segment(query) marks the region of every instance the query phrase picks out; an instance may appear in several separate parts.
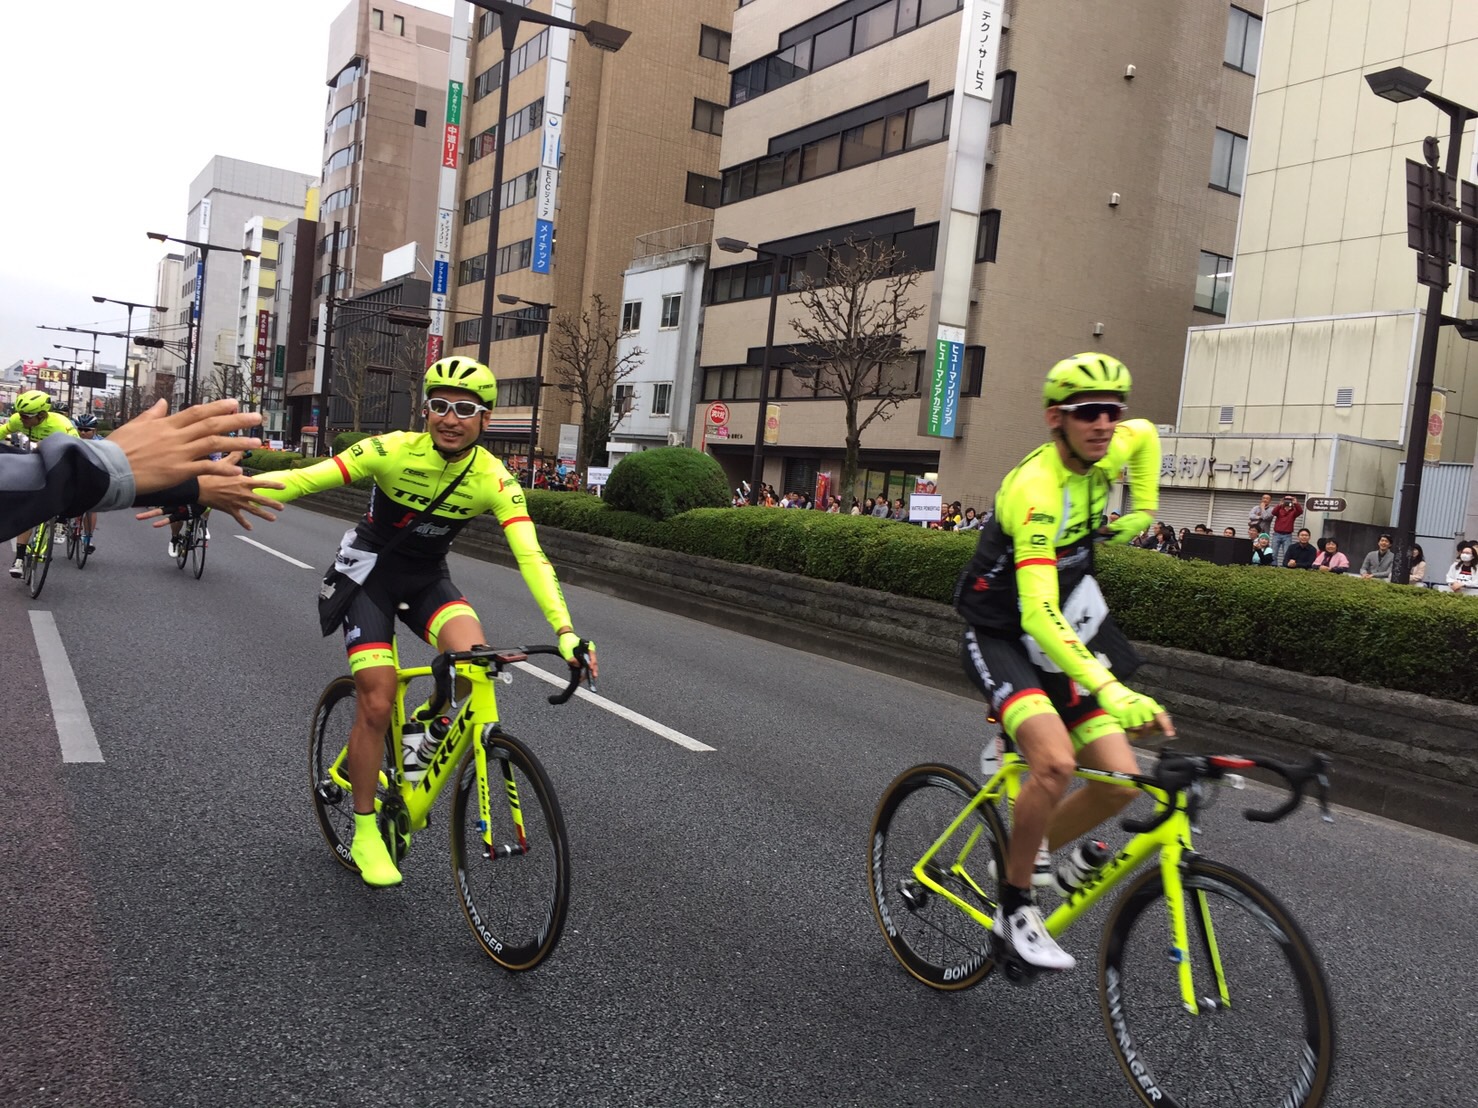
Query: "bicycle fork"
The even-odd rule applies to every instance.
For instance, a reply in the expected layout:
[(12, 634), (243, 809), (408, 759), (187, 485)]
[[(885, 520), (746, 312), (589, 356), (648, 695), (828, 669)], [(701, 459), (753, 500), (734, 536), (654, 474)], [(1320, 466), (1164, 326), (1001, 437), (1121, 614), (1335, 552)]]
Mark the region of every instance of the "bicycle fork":
[[(505, 758), (498, 761), (511, 816), (517, 836), (517, 843), (495, 843), (493, 834), (487, 751), (483, 735), (480, 731), (475, 739), (474, 754), (478, 792), (479, 829), (483, 843), (483, 856), (491, 861), (529, 853), (529, 847), (517, 786), (510, 761)], [(496, 724), (489, 730), (496, 735)]]
[(1210, 1010), (1231, 1007), (1229, 988), (1215, 935), (1208, 899), (1203, 889), (1193, 890), (1199, 934), (1217, 990), (1216, 996), (1198, 999), (1191, 960), (1183, 867), (1188, 852), (1184, 843), (1178, 839), (1163, 844), (1160, 862), (1165, 903), (1172, 940), (1169, 955), (1176, 968), (1183, 1007), (1190, 1015), (1202, 1015), (1203, 1004)]

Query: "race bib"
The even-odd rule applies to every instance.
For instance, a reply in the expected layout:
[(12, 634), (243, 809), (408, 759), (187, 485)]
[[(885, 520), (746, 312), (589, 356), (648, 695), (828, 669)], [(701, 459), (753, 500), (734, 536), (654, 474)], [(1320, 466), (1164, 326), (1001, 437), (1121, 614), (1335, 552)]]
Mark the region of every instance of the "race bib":
[(344, 534), (335, 557), (334, 568), (354, 581), (357, 585), (363, 585), (376, 564), (378, 553), (364, 550), (353, 545), (353, 541), (356, 536), (355, 530), (351, 529)]
[[(1087, 645), (1095, 639), (1109, 613), (1106, 602), (1096, 581), (1092, 576), (1085, 576), (1061, 604), (1063, 615), (1081, 642)], [(1062, 672), (1061, 668), (1048, 657), (1034, 638), (1024, 634), (1022, 640), (1034, 664), (1045, 672)]]

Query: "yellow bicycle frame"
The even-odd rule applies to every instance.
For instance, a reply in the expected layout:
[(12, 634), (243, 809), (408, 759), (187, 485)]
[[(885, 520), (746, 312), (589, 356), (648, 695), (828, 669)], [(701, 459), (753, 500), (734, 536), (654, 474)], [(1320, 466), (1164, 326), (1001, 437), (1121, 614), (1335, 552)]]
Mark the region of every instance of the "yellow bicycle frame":
[[(486, 747), (483, 740), (484, 730), (498, 722), (496, 700), (487, 667), (474, 663), (458, 663), (454, 668), (456, 681), (465, 680), (471, 688), (435, 758), (420, 781), (410, 782), (404, 779), (403, 750), (400, 740), (406, 721), (406, 693), (412, 680), (432, 676), (431, 666), (400, 668), (396, 642), (392, 639), (391, 647), (397, 676), (397, 694), (392, 705), (391, 742), (400, 798), (409, 816), (409, 831), (416, 832), (426, 828), (429, 814), (441, 791), (472, 744), (477, 777), (478, 811), (483, 842), (491, 850), (493, 837)], [(502, 775), (520, 845), (526, 848), (527, 840), (517, 788), (511, 768), (505, 761)], [(343, 768), (349, 751), (345, 746), (328, 771), (333, 781), (347, 790), (351, 787)], [(382, 770), (379, 781), (381, 789), (389, 788), (389, 781)], [(382, 803), (377, 795), (376, 806), (377, 813)]]
[[(1123, 882), (1158, 852), (1165, 899), (1183, 1005), (1192, 1015), (1200, 1013), (1189, 953), (1189, 931), (1186, 917), (1181, 865), (1185, 853), (1193, 850), (1191, 825), (1186, 808), (1186, 793), (1177, 793), (1175, 812), (1159, 827), (1131, 838), (1111, 861), (1045, 918), (1045, 926), (1054, 937), (1062, 934), (1111, 889)], [(912, 868), (913, 878), (990, 930), (993, 918), (930, 877), (929, 865), (982, 805), (994, 805), (1004, 798), (1012, 810), (1029, 766), (1016, 752), (1006, 753), (1001, 767)], [(1204, 892), (1196, 893), (1208, 957), (1217, 981), (1220, 1004), (1228, 1007), (1231, 1000)], [(993, 899), (984, 886), (970, 875), (965, 864), (985, 828), (975, 827), (951, 863), (939, 867), (962, 882), (985, 902)], [(1166, 792), (1115, 772), (1078, 767), (1074, 775), (1086, 780), (1121, 785), (1131, 783), (1153, 797), (1162, 808), (1169, 803)]]

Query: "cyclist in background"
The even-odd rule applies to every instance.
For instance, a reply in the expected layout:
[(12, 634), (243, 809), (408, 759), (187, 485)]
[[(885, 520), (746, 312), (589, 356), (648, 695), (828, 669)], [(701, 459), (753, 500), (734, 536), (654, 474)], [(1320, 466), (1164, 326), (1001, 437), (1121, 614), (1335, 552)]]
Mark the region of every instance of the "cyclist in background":
[[(98, 420), (96, 416), (90, 413), (85, 413), (76, 419), (75, 424), (79, 437), (86, 441), (95, 441), (97, 437)], [(93, 555), (96, 551), (93, 540), (97, 522), (97, 512), (89, 511), (83, 516), (83, 540), (87, 555)]]
[[(1056, 884), (1060, 889), (1081, 886), (1097, 865), (1081, 844), (1054, 875), (1049, 856), (1039, 856), (1039, 843), (1053, 850), (1073, 841), (1124, 808), (1135, 795), (1131, 789), (1094, 782), (1064, 798), (1075, 764), (1132, 774), (1139, 769), (1125, 732), (1155, 726), (1173, 735), (1172, 721), (1157, 702), (1122, 685), (1140, 663), (1130, 644), (1114, 623), (1093, 574), (1093, 547), (1098, 538), (1124, 543), (1148, 527), (1157, 508), (1160, 443), (1154, 424), (1142, 419), (1124, 420), (1132, 380), (1125, 365), (1111, 356), (1086, 352), (1056, 363), (1048, 373), (1043, 392), (1046, 420), (1053, 440), (1033, 451), (1004, 479), (973, 556), (956, 585), (954, 604), (967, 623), (962, 652), (965, 667), (1031, 768), (1016, 803), (995, 930), (1022, 961), (1041, 969), (1066, 970), (1076, 963), (1048, 933), (1035, 903), (1034, 886)], [(1127, 464), (1133, 509), (1111, 523), (1105, 520), (1112, 483)]]
[[(30, 439), (33, 448), (49, 436), (57, 433), (78, 437), (76, 429), (69, 419), (52, 410), (51, 396), (42, 390), (27, 390), (17, 395), (12, 416), (0, 428), (0, 439), (17, 432), (23, 433)], [(23, 571), (23, 560), (20, 553), (29, 542), (31, 533), (29, 529), (16, 537), (16, 557), (9, 571), (12, 578), (21, 578)]]
[[(370, 477), (374, 482), (366, 515), (341, 541), (334, 567), (360, 584), (343, 620), (344, 640), (356, 689), (356, 714), (349, 738), (349, 774), (354, 796), (355, 828), (350, 853), (367, 885), (397, 885), (402, 878), (379, 833), (374, 810), (375, 792), (397, 686), (392, 643), (396, 615), (439, 652), (462, 651), (487, 642), (476, 613), (451, 580), (446, 558), (455, 537), (471, 518), (486, 513), (496, 514), (525, 582), (557, 636), (560, 653), (571, 666), (580, 666), (585, 647), (573, 628), (555, 572), (539, 546), (522, 490), (503, 464), (479, 444), (496, 402), (497, 382), (491, 369), (469, 358), (448, 357), (431, 364), (424, 376), (426, 432), (399, 431), (362, 440), (337, 456), (303, 469), (273, 473), (285, 483), (285, 491), (270, 494), (282, 502)], [(380, 549), (465, 471), (459, 485), (381, 564)]]

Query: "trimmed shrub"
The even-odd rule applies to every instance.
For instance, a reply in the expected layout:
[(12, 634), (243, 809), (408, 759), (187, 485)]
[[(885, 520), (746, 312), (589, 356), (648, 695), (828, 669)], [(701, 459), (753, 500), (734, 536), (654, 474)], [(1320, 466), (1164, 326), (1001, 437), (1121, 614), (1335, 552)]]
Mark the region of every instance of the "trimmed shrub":
[(333, 439), (332, 450), (334, 455), (340, 454), (359, 441), (372, 436), (370, 432), (354, 431), (344, 431), (336, 434)]
[(724, 473), (718, 462), (703, 452), (689, 447), (667, 447), (628, 454), (615, 466), (605, 487), (605, 500), (613, 510), (633, 512), (660, 521), (693, 509), (729, 507), (731, 494)]
[(243, 468), (255, 472), (270, 471), (297, 468), (306, 461), (310, 463), (317, 459), (306, 459), (302, 453), (287, 451), (276, 451), (265, 449), (257, 449), (249, 452), (243, 459)]

